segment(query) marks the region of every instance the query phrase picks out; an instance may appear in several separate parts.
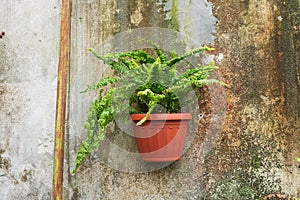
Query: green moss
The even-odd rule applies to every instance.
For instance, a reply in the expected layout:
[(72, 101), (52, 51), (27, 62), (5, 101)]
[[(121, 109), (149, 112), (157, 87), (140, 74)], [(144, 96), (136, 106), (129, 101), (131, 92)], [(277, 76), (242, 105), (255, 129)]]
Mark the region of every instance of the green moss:
[[(226, 171), (208, 172), (207, 179), (210, 180), (206, 186), (204, 194), (206, 199), (260, 199), (266, 195), (269, 194), (282, 192), (280, 172), (283, 164), (282, 163), (280, 149), (274, 148), (278, 146), (273, 137), (260, 136), (251, 132), (245, 132), (242, 136), (241, 144), (235, 154), (227, 155), (229, 154), (219, 154), (225, 150), (221, 149), (217, 149), (209, 154), (209, 162), (215, 163), (221, 160), (227, 166)], [(224, 173), (219, 177), (218, 172)], [(211, 162), (210, 159), (215, 160)], [(223, 170), (222, 168), (217, 170)]]
[(187, 10), (186, 13), (187, 13), (185, 18), (185, 22), (184, 31), (186, 35), (190, 36), (192, 35), (192, 31), (190, 30), (191, 28), (192, 21), (191, 16), (191, 12), (192, 0), (189, 0), (189, 2), (187, 6)]
[(260, 96), (258, 91), (251, 91), (249, 94), (249, 98), (252, 99), (256, 99), (260, 97), (258, 96)]
[(171, 11), (170, 10), (171, 14), (170, 12), (171, 19), (169, 23), (169, 28), (174, 30), (179, 31), (179, 27), (178, 12), (178, 0), (172, 0)]
[(247, 184), (247, 180), (243, 179), (240, 177), (235, 176), (234, 174), (229, 174), (231, 175), (228, 175), (222, 180), (218, 183), (213, 193), (210, 198), (215, 200), (220, 199), (227, 199), (238, 200), (259, 199), (260, 197), (258, 193), (255, 188), (253, 188), (248, 182)]
[(257, 155), (254, 155), (252, 159), (252, 166), (256, 169), (260, 168), (262, 166), (262, 162), (261, 158)]

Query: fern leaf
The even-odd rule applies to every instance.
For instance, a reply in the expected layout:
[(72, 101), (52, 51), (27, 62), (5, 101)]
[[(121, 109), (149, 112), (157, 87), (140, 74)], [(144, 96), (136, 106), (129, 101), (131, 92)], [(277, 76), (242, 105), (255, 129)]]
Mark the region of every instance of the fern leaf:
[(101, 79), (98, 82), (88, 86), (85, 90), (80, 93), (83, 93), (88, 92), (94, 90), (95, 90), (108, 85), (109, 84), (113, 84), (119, 81), (121, 79), (119, 78), (106, 77)]
[(165, 63), (167, 60), (167, 55), (163, 53), (157, 44), (150, 40), (143, 40), (152, 46), (157, 54), (158, 58), (160, 59), (161, 63)]
[(167, 65), (169, 66), (173, 66), (177, 63), (184, 59), (193, 55), (197, 53), (201, 53), (201, 52), (214, 50), (214, 48), (210, 48), (206, 46), (202, 47), (200, 47), (192, 50), (188, 52), (187, 52), (181, 56), (178, 56), (166, 62)]

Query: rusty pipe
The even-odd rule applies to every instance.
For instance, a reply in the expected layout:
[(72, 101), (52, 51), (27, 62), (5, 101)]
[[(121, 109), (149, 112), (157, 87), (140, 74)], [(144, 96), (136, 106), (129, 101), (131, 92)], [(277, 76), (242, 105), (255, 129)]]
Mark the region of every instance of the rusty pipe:
[(56, 108), (55, 129), (54, 152), (53, 176), (52, 195), (53, 200), (62, 200), (63, 176), (64, 154), (64, 139), (66, 111), (66, 102), (67, 88), (69, 61), (70, 36), (71, 16), (71, 0), (62, 0), (61, 14), (60, 35), (60, 42), (59, 57), (58, 68), (57, 87)]

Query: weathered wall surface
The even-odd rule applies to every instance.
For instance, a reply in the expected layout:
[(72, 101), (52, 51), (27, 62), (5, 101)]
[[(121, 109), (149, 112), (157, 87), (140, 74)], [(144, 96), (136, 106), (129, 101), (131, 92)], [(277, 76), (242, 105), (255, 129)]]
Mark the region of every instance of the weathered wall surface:
[[(69, 173), (74, 167), (75, 152), (78, 148), (78, 144), (84, 137), (82, 126), (85, 120), (87, 104), (91, 99), (88, 94), (80, 94), (87, 84), (91, 83), (108, 72), (98, 61), (87, 53), (85, 48), (92, 47), (99, 51), (104, 51), (103, 46), (109, 49), (130, 46), (130, 42), (144, 36), (151, 37), (155, 41), (165, 40), (170, 47), (176, 42), (170, 35), (152, 36), (157, 33), (152, 29), (153, 33), (148, 35), (149, 31), (141, 31), (124, 41), (118, 39), (122, 34), (110, 42), (108, 38), (115, 34), (144, 27), (178, 28), (185, 37), (192, 37), (188, 34), (196, 35), (190, 45), (214, 41), (209, 34), (214, 26), (215, 20), (209, 8), (204, 1), (195, 1), (189, 5), (188, 2), (179, 1), (174, 5), (171, 0), (167, 2), (145, 1), (120, 1), (110, 0), (108, 1), (100, 1), (78, 2), (73, 5), (73, 32), (72, 37), (74, 47), (71, 53), (72, 58), (70, 87), (69, 140)], [(65, 197), (69, 199), (193, 199), (201, 198), (203, 186), (202, 175), (202, 164), (203, 160), (198, 157), (201, 140), (200, 135), (196, 134), (198, 126), (196, 128), (194, 141), (181, 161), (164, 167), (142, 163), (139, 158), (125, 153), (121, 150), (116, 148), (115, 145), (132, 152), (136, 152), (135, 144), (133, 139), (124, 134), (112, 133), (94, 154), (85, 162), (76, 175), (69, 175), (70, 188), (65, 193)], [(208, 34), (205, 38), (199, 36), (198, 30)], [(198, 20), (196, 27), (190, 24)], [(199, 22), (201, 15), (204, 20)], [(159, 170), (153, 171), (156, 166)], [(195, 27), (201, 28), (194, 31)], [(172, 7), (173, 11), (169, 11)]]
[(16, 199), (51, 199), (52, 175), (53, 134), (55, 111), (56, 81), (59, 38), (59, 18), (60, 6), (59, 1), (30, 1), (2, 0), (0, 6), (0, 33), (5, 32), (4, 36), (0, 39), (0, 198), (5, 200)]
[[(300, 182), (299, 163), (295, 163), (295, 156), (299, 155), (299, 142), (300, 134), (299, 129), (300, 125), (299, 121), (300, 113), (299, 100), (300, 94), (299, 83), (299, 1), (239, 1), (213, 1), (215, 5), (214, 14), (219, 20), (217, 25), (216, 46), (225, 56), (220, 71), (231, 86), (227, 93), (228, 110), (223, 135), (219, 145), (207, 158), (206, 166), (207, 172), (206, 180), (208, 195), (225, 196), (231, 194), (237, 199), (249, 199), (272, 193), (282, 193), (299, 195)], [(210, 165), (217, 162), (223, 167)]]
[[(130, 0), (126, 1), (108, 0), (79, 0), (72, 3), (72, 31), (70, 77), (65, 165), (64, 199), (255, 199), (259, 199), (269, 194), (278, 194), (300, 196), (300, 174), (299, 165), (293, 158), (300, 155), (300, 121), (300, 107), (299, 103), (300, 83), (299, 0), (282, 1), (212, 0), (213, 8), (204, 0), (183, 1), (179, 0), (155, 1)], [(220, 67), (218, 75), (231, 86), (226, 89), (226, 96), (221, 92), (212, 97), (210, 87), (201, 92), (207, 99), (199, 101), (201, 111), (207, 113), (200, 122), (199, 131), (194, 126), (195, 137), (191, 138), (191, 145), (180, 161), (154, 171), (150, 170), (161, 166), (145, 166), (134, 157), (118, 157), (120, 151), (115, 149), (109, 142), (133, 152), (136, 151), (132, 138), (113, 132), (97, 151), (87, 159), (76, 175), (71, 175), (78, 146), (85, 134), (83, 127), (87, 106), (95, 94), (79, 94), (87, 85), (110, 72), (84, 49), (92, 47), (102, 53), (121, 46), (130, 47), (125, 40), (108, 40), (114, 35), (144, 27), (155, 27), (168, 28), (180, 31), (188, 47), (210, 42), (218, 49), (214, 53), (214, 59)], [(2, 0), (0, 7), (0, 33), (5, 32), (0, 41), (0, 199), (51, 199), (52, 165), (56, 84), (59, 32), (59, 1), (40, 1)], [(223, 130), (210, 152), (206, 155), (202, 149), (205, 136), (214, 131), (218, 132), (219, 128)], [(221, 104), (226, 102), (226, 117), (217, 127), (212, 127), (214, 120), (214, 102)], [(173, 46), (172, 39), (152, 34), (158, 39)], [(137, 38), (150, 33), (140, 32)]]
[[(101, 52), (101, 43), (105, 43), (109, 36), (132, 29), (155, 26), (174, 29), (195, 40), (187, 45), (199, 44), (213, 42), (213, 37), (209, 36), (217, 19), (216, 30), (214, 34), (214, 45), (218, 49), (215, 53), (215, 59), (220, 67), (219, 74), (230, 86), (226, 91), (227, 110), (222, 133), (216, 145), (207, 156), (201, 157), (201, 144), (206, 136), (199, 132), (181, 161), (156, 171), (144, 173), (122, 172), (111, 167), (110, 163), (118, 152), (106, 147), (106, 143), (113, 142), (121, 146), (125, 143), (135, 145), (127, 136), (113, 135), (85, 163), (77, 174), (69, 177), (71, 187), (67, 195), (71, 199), (91, 199), (95, 198), (112, 199), (255, 199), (271, 194), (299, 195), (299, 166), (294, 159), (299, 148), (299, 38), (299, 1), (212, 1), (214, 5), (211, 11), (206, 1), (168, 1), (146, 2), (137, 0), (136, 1), (94, 1), (75, 3), (73, 12), (74, 48), (72, 52), (73, 58), (70, 103), (70, 154), (69, 161), (71, 170), (74, 162), (74, 154), (83, 134), (81, 126), (84, 120), (86, 105), (78, 102), (89, 101), (90, 97), (83, 97), (78, 93), (87, 84), (97, 79), (96, 70), (102, 77), (104, 68), (84, 52), (84, 47), (97, 47)], [(211, 99), (200, 101), (201, 110), (208, 111), (200, 126), (200, 130), (209, 131), (207, 127), (212, 123), (210, 114)], [(125, 166), (130, 157), (120, 159)], [(111, 44), (110, 48), (124, 45), (124, 43)], [(77, 58), (82, 54), (86, 56)]]

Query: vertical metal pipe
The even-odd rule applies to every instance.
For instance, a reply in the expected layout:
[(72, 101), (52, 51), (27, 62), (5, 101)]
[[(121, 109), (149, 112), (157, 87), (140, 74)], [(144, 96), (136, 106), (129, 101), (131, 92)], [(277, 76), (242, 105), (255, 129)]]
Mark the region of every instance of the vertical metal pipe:
[(65, 124), (66, 102), (67, 84), (68, 78), (69, 58), (70, 36), (71, 12), (71, 0), (62, 0), (61, 16), (60, 33), (60, 47), (58, 68), (57, 89), (56, 113), (55, 130), (54, 153), (53, 179), (52, 198), (54, 200), (62, 200), (63, 176), (64, 152), (64, 140)]

